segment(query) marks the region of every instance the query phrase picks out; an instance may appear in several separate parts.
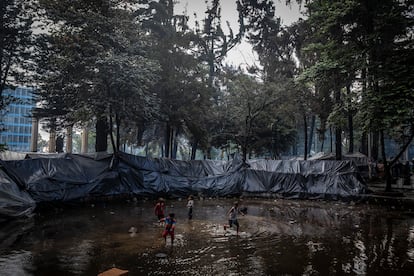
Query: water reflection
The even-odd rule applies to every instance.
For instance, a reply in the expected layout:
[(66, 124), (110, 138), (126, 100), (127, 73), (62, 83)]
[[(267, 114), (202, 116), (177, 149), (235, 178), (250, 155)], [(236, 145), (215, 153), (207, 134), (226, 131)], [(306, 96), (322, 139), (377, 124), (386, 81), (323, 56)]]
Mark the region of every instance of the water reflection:
[(1, 225), (0, 270), (2, 275), (95, 275), (112, 267), (117, 267), (131, 271), (130, 275), (317, 275), (349, 274), (354, 275), (411, 275), (414, 271), (414, 220), (412, 216), (374, 206), (310, 201), (266, 200), (243, 200), (242, 205), (248, 207), (248, 215), (239, 218), (241, 228), (239, 237), (234, 230), (223, 229), (226, 222), (226, 212), (232, 204), (232, 200), (205, 200), (196, 202), (193, 221), (187, 221), (185, 203), (181, 201), (169, 202), (167, 211), (175, 211), (178, 222), (174, 247), (169, 244), (165, 245), (160, 235), (163, 228), (157, 223), (153, 215), (153, 202), (143, 201), (92, 205), (41, 213), (23, 224), (12, 222)]
[(0, 251), (12, 245), (34, 226), (34, 219), (32, 218), (22, 220), (6, 220), (0, 221)]
[(26, 275), (30, 275), (29, 272), (32, 268), (31, 261), (32, 263), (32, 253), (27, 251), (22, 250), (16, 251), (13, 250), (6, 255), (8, 256), (0, 256), (0, 267), (1, 275), (12, 275), (17, 276)]
[(82, 275), (86, 271), (89, 264), (93, 259), (93, 255), (94, 249), (92, 240), (82, 240), (79, 244), (75, 244), (67, 249), (68, 250), (57, 255), (58, 262), (61, 264), (60, 266), (63, 270), (75, 275)]

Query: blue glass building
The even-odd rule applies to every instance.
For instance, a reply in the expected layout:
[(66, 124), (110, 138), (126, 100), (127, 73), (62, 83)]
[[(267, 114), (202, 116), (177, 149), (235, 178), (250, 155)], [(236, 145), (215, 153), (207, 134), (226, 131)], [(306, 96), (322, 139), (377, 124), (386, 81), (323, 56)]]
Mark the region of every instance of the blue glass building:
[(1, 110), (0, 119), (2, 131), (0, 131), (0, 144), (5, 144), (10, 151), (30, 151), (30, 146), (32, 122), (31, 115), (32, 110), (35, 106), (33, 99), (33, 89), (20, 87), (14, 90), (12, 89), (7, 89), (3, 90), (3, 97), (11, 96), (18, 100), (7, 106), (5, 110)]

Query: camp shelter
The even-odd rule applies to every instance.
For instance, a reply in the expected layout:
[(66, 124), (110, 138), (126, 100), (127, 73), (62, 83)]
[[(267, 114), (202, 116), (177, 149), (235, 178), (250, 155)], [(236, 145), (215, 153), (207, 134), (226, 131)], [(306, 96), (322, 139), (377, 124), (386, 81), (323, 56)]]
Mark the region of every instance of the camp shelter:
[[(29, 155), (22, 160), (1, 160), (2, 171), (0, 185), (0, 195), (1, 199), (0, 214), (12, 216), (26, 215), (33, 211), (35, 203), (52, 202), (65, 202), (114, 196), (155, 197), (160, 196), (174, 198), (185, 197), (191, 194), (206, 197), (247, 196), (256, 196), (290, 198), (335, 199), (357, 197), (366, 192), (366, 186), (354, 162), (350, 161), (320, 160), (250, 160), (244, 163), (237, 156), (231, 161), (197, 160), (189, 161), (141, 157), (120, 152), (114, 155), (102, 153), (85, 155), (69, 154), (54, 155), (50, 158), (44, 155)], [(17, 199), (21, 208), (15, 208)]]

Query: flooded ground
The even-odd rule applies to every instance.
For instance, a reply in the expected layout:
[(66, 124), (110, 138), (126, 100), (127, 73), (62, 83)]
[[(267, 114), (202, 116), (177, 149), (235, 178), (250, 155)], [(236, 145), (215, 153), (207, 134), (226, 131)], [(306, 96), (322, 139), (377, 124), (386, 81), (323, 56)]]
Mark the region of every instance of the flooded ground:
[(243, 200), (241, 206), (248, 207), (248, 215), (238, 217), (241, 227), (239, 236), (232, 230), (223, 230), (227, 220), (226, 213), (234, 200), (195, 200), (194, 218), (191, 222), (186, 219), (186, 201), (167, 201), (167, 211), (174, 212), (177, 218), (176, 239), (174, 246), (169, 243), (165, 244), (161, 236), (163, 228), (157, 223), (153, 210), (154, 201), (132, 201), (120, 203), (101, 203), (43, 211), (32, 218), (24, 221), (2, 222), (0, 229), (0, 274), (4, 276), (35, 275), (94, 275), (114, 267), (130, 271), (129, 275), (342, 275), (414, 275), (414, 214), (407, 212), (402, 212), (369, 205), (356, 205), (334, 202), (279, 200)]

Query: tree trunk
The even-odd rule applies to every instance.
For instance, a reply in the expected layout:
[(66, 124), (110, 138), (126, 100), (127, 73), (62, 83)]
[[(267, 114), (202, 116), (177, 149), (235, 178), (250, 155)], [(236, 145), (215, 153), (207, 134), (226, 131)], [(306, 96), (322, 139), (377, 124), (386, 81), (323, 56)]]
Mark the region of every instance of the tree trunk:
[(108, 129), (107, 121), (105, 117), (99, 117), (97, 118), (96, 127), (96, 139), (95, 148), (96, 152), (106, 152), (108, 148), (108, 143), (107, 139), (108, 133)]
[[(335, 128), (335, 159), (338, 160), (342, 160), (342, 131), (341, 127), (337, 125)], [(342, 104), (341, 103), (341, 89), (342, 88), (338, 87), (337, 88), (335, 91), (335, 103), (338, 105)]]
[(169, 123), (166, 124), (165, 135), (165, 144), (164, 157), (167, 158), (171, 158), (171, 127)]
[(368, 154), (368, 148), (367, 143), (368, 145), (367, 137), (368, 139), (367, 135), (368, 136), (366, 132), (363, 132), (361, 136), (361, 140), (360, 144), (361, 142), (360, 152), (364, 154), (365, 155), (369, 156), (371, 154)]
[(307, 122), (307, 118), (305, 114), (303, 115), (304, 129), (304, 160), (307, 160), (308, 146), (308, 132), (307, 127), (308, 129)]
[(246, 163), (247, 161), (247, 150), (246, 146), (242, 146), (242, 159), (243, 163)]
[(32, 117), (32, 121), (31, 138), (31, 144), (30, 151), (33, 152), (37, 152), (38, 148), (38, 144), (39, 122), (38, 118), (34, 117)]
[(114, 154), (115, 153), (117, 152), (117, 148), (113, 133), (113, 123), (112, 112), (110, 112), (109, 119), (109, 134)]
[(335, 159), (338, 160), (342, 160), (342, 130), (340, 127), (336, 127), (335, 130)]
[(120, 139), (121, 141), (120, 132), (121, 124), (121, 120), (117, 111), (115, 115), (116, 127), (116, 151), (118, 152), (120, 149), (121, 142)]
[[(361, 140), (361, 152), (366, 155), (370, 157), (372, 160), (372, 154), (369, 144), (372, 141), (368, 142), (368, 139), (369, 141), (371, 135), (370, 132), (366, 133), (365, 131), (362, 135)], [(361, 69), (362, 89), (362, 97), (365, 97), (366, 94), (368, 81), (367, 80), (367, 65), (365, 61), (364, 64), (362, 71)], [(376, 159), (375, 159), (376, 161), (378, 160)]]
[(325, 140), (324, 138), (321, 142), (320, 152), (323, 152), (324, 150), (324, 144)]
[(333, 151), (333, 136), (332, 127), (329, 128), (330, 136), (330, 153), (334, 152)]
[[(374, 131), (372, 134), (372, 144), (371, 149), (368, 149), (371, 151), (371, 155), (373, 159), (374, 160), (378, 160), (379, 154), (379, 143), (378, 145), (379, 137), (379, 133), (378, 131)], [(385, 163), (385, 160), (384, 161)]]
[(87, 126), (84, 126), (81, 135), (81, 153), (83, 154), (88, 153), (88, 141), (89, 131)]
[(172, 150), (171, 155), (172, 159), (177, 159), (178, 143), (178, 130), (175, 130), (173, 129), (171, 145), (172, 145)]
[(55, 153), (56, 151), (56, 132), (55, 127), (53, 122), (50, 124), (52, 125), (50, 130), (49, 137), (49, 153)]
[(164, 154), (166, 158), (173, 158), (174, 145), (175, 135), (174, 127), (169, 124), (168, 122), (165, 128), (165, 150)]
[(272, 122), (271, 131), (271, 159), (274, 160), (276, 159), (276, 139), (277, 141), (276, 134), (277, 136), (276, 130), (277, 132), (276, 127), (277, 121), (273, 123)]
[(73, 137), (73, 126), (71, 125), (67, 127), (66, 136), (66, 152), (68, 153), (72, 153)]
[(351, 112), (348, 112), (348, 118), (349, 136), (349, 147), (348, 151), (349, 153), (353, 153), (354, 151), (354, 139), (353, 122), (353, 116)]
[(390, 192), (391, 190), (392, 179), (391, 170), (391, 164), (387, 161), (385, 149), (385, 142), (383, 130), (381, 130), (380, 133), (382, 159), (383, 159), (385, 176), (386, 182), (385, 192)]
[(308, 152), (307, 150), (308, 155), (310, 155), (313, 141), (313, 137), (316, 119), (316, 116), (314, 115), (312, 115), (311, 124), (309, 132), (308, 141)]
[[(354, 151), (354, 138), (353, 119), (353, 113), (351, 107), (351, 100), (349, 100), (348, 107), (349, 105), (347, 115), (348, 119), (349, 137), (349, 144), (348, 153), (353, 153)], [(350, 99), (351, 91), (350, 85), (347, 85), (346, 89), (347, 89), (348, 98)]]
[(248, 113), (249, 115), (246, 116), (245, 121), (245, 129), (244, 138), (242, 144), (242, 160), (244, 164), (247, 163), (247, 156), (249, 149), (251, 127), (252, 119), (250, 115), (251, 113), (251, 109), (249, 104)]
[(195, 140), (192, 144), (191, 155), (190, 159), (193, 160), (195, 160), (196, 157), (196, 153), (198, 145), (198, 140)]
[[(300, 141), (298, 133), (296, 133), (295, 140), (295, 142), (293, 144), (291, 149), (292, 155), (297, 156), (299, 155), (298, 150), (298, 141)], [(295, 125), (298, 130), (299, 128), (299, 124), (296, 120), (295, 122)]]
[(146, 127), (145, 123), (141, 122), (143, 123), (139, 123), (137, 124), (136, 137), (136, 141), (137, 145), (142, 145), (143, 141), (142, 142), (143, 135), (146, 129)]

